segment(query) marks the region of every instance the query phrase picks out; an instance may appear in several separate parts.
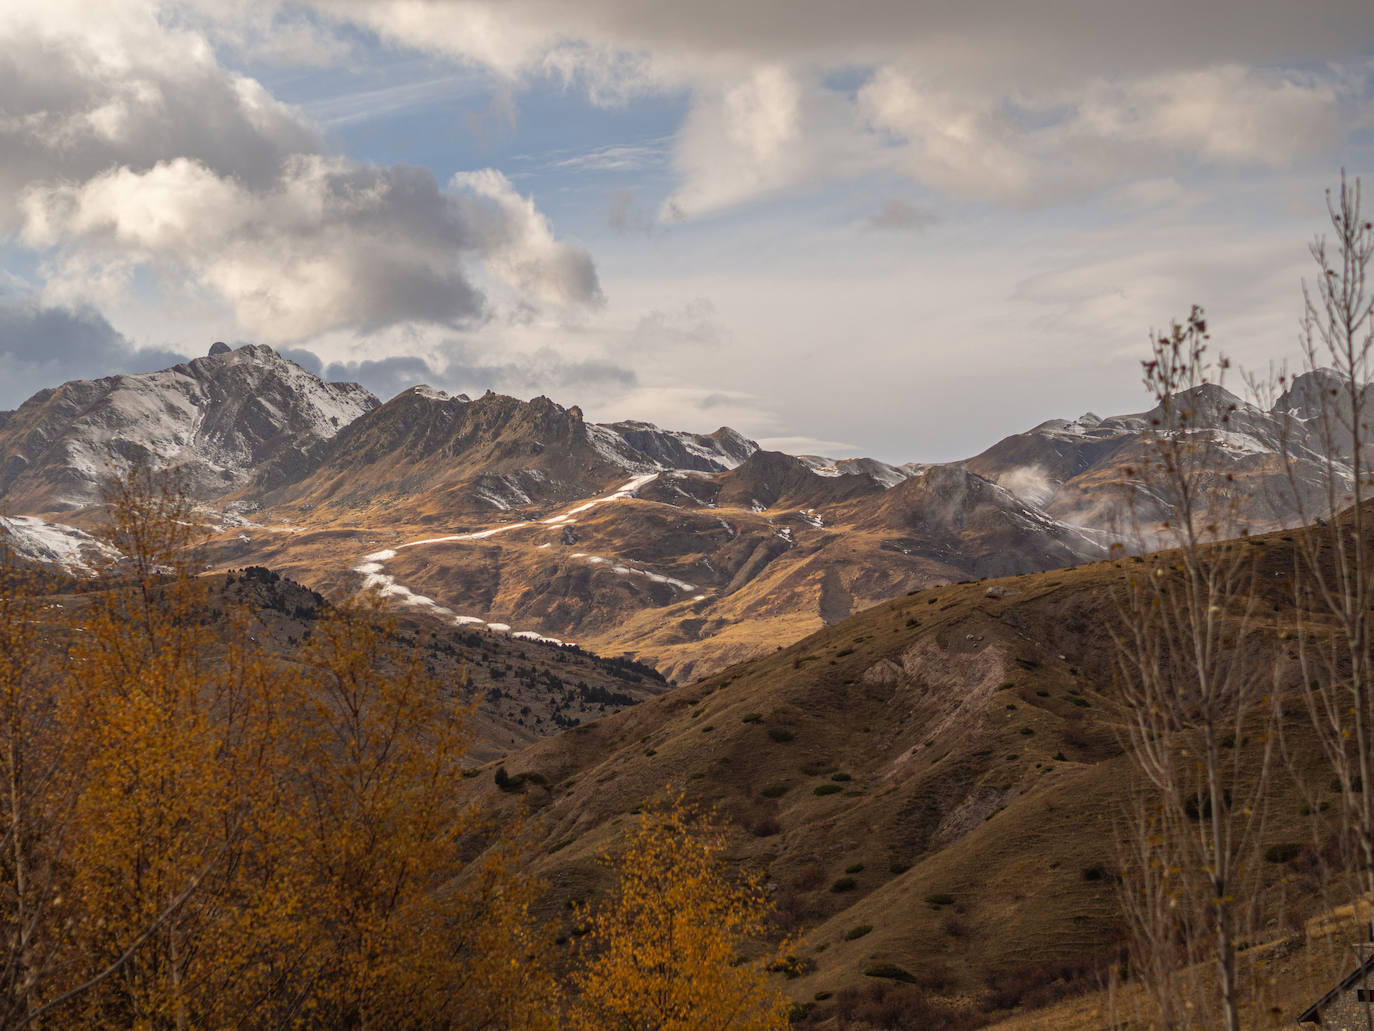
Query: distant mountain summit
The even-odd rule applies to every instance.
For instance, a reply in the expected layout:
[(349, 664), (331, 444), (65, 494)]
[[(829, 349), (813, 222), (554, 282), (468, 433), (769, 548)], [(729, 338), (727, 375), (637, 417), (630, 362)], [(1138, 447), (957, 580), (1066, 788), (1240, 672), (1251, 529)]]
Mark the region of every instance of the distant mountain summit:
[(418, 518), (478, 517), (528, 506), (576, 501), (619, 483), (629, 474), (681, 469), (711, 473), (731, 470), (759, 451), (757, 444), (725, 426), (708, 436), (663, 429), (642, 421), (602, 425), (587, 422), (577, 405), (566, 408), (543, 396), (527, 401), (491, 392), (475, 399), (418, 386), (405, 391), (328, 439), (316, 442), (304, 455), (286, 451), (262, 467), (254, 485), (265, 503), (308, 505), (316, 512), (338, 514), (403, 503)]
[(214, 498), (248, 481), (255, 468), (287, 449), (303, 449), (332, 436), (380, 403), (376, 397), (356, 383), (327, 383), (264, 345), (248, 345), (233, 351), (220, 344), (207, 356), (157, 372), (72, 381), (36, 394), (0, 423), (0, 496), (9, 511), (49, 512), (82, 507), (97, 500), (99, 480), (139, 460), (183, 469), (196, 496)]
[[(0, 419), (0, 530), (34, 560), (78, 571), (92, 553), (80, 530), (102, 477), (135, 461), (182, 468), (206, 514), (212, 560), (224, 567), (271, 566), (313, 586), (348, 591), (370, 583), (397, 601), (453, 623), (538, 639), (573, 641), (604, 654), (631, 654), (678, 678), (695, 677), (779, 646), (869, 606), (931, 584), (1044, 570), (1098, 558), (1119, 532), (1139, 545), (1168, 514), (1161, 499), (1135, 485), (1159, 411), (1048, 420), (961, 463), (900, 465), (767, 451), (728, 426), (706, 434), (665, 429), (644, 421), (589, 422), (579, 407), (488, 392), (476, 398), (418, 385), (383, 403), (357, 384), (325, 382), (266, 347), (215, 343), (207, 356), (160, 372), (75, 381), (39, 393)], [(1209, 436), (1228, 475), (1217, 480), (1251, 531), (1297, 521), (1284, 454), (1298, 457), (1296, 481), (1313, 503), (1327, 465), (1316, 428), (1334, 403), (1338, 420), (1344, 383), (1328, 372), (1300, 376), (1268, 411), (1213, 385), (1179, 396), (1197, 432)]]

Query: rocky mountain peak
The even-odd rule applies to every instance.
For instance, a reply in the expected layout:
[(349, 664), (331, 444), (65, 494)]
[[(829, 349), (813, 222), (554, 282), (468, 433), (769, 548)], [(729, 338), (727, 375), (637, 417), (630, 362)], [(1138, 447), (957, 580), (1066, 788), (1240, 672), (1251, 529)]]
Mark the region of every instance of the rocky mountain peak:
[(328, 383), (263, 345), (250, 345), (236, 350), (212, 348), (213, 353), (157, 372), (72, 381), (29, 398), (0, 429), (0, 451), (6, 458), (0, 470), (0, 495), (9, 506), (21, 504), (33, 511), (50, 511), (82, 506), (97, 499), (100, 479), (137, 461), (182, 469), (194, 494), (212, 497), (248, 480), (253, 468), (285, 450), (302, 449), (329, 438), (380, 402), (356, 383)]

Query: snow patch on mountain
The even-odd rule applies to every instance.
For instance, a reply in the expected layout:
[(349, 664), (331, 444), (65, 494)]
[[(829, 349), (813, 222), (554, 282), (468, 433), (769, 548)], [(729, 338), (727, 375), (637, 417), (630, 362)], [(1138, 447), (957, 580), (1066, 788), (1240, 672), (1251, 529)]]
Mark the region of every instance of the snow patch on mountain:
[(93, 562), (118, 558), (118, 553), (108, 545), (77, 528), (59, 523), (50, 523), (32, 516), (0, 517), (0, 538), (19, 558), (59, 567), (68, 573), (81, 574), (91, 573)]
[(889, 488), (905, 481), (914, 475), (913, 466), (894, 466), (871, 458), (835, 459), (817, 455), (801, 455), (796, 457), (808, 467), (815, 474), (826, 477), (837, 477), (849, 475), (865, 475), (875, 480), (885, 488)]

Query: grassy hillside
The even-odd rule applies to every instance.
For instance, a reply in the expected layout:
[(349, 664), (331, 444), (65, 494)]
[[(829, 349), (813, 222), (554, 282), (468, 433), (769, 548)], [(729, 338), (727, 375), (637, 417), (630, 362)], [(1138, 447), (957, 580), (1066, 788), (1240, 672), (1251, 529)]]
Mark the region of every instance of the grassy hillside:
[[(485, 777), (479, 790), (513, 811), (527, 806), (537, 846), (533, 867), (548, 883), (546, 914), (567, 924), (568, 901), (594, 896), (607, 878), (598, 858), (614, 851), (644, 801), (676, 792), (726, 813), (733, 827), (732, 860), (763, 872), (799, 964), (786, 988), (817, 1023), (833, 1018), (842, 996), (881, 983), (897, 994), (940, 1000), (921, 1026), (975, 1026), (1007, 1011), (1094, 988), (1121, 959), (1122, 934), (1114, 879), (1133, 781), (1114, 712), (1113, 655), (1107, 627), (1117, 617), (1112, 594), (1134, 566), (1155, 558), (1096, 563), (1062, 571), (934, 588), (882, 604), (783, 649), (510, 755), (502, 763), (508, 774), (539, 774), (520, 795), (500, 791)], [(1260, 621), (1247, 645), (1256, 676), (1269, 675), (1287, 599), (1288, 542), (1278, 535), (1232, 545), (1250, 550), (1257, 562)], [(1308, 848), (1265, 868), (1271, 922), (1265, 935), (1281, 939), (1322, 906)], [(1265, 843), (1305, 843), (1314, 832), (1296, 788), (1282, 775), (1273, 798)], [(1301, 720), (1289, 729), (1295, 754), (1304, 757)]]

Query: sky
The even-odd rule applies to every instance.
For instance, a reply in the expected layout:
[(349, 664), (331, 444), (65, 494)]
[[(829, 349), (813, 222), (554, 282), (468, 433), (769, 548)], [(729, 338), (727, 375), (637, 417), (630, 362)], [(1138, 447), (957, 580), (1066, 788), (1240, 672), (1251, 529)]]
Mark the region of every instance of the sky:
[(1023, 0), (693, 0), (311, 0), (299, 3), (222, 0), (0, 1), (0, 409), (67, 379), (158, 368), (205, 353), (212, 341), (267, 344), (327, 378), (358, 380), (384, 399), (421, 381), (452, 391), (546, 395), (601, 422), (632, 418), (704, 433), (726, 424), (778, 450), (903, 462), (959, 459), (1047, 419), (1148, 408), (1137, 374), (1151, 334), (1203, 304), (1218, 349), (1257, 374), (1294, 357), (1311, 241), (1325, 229), (1325, 193), (1346, 173), (1374, 185), (1374, 5), (1365, 0)]

